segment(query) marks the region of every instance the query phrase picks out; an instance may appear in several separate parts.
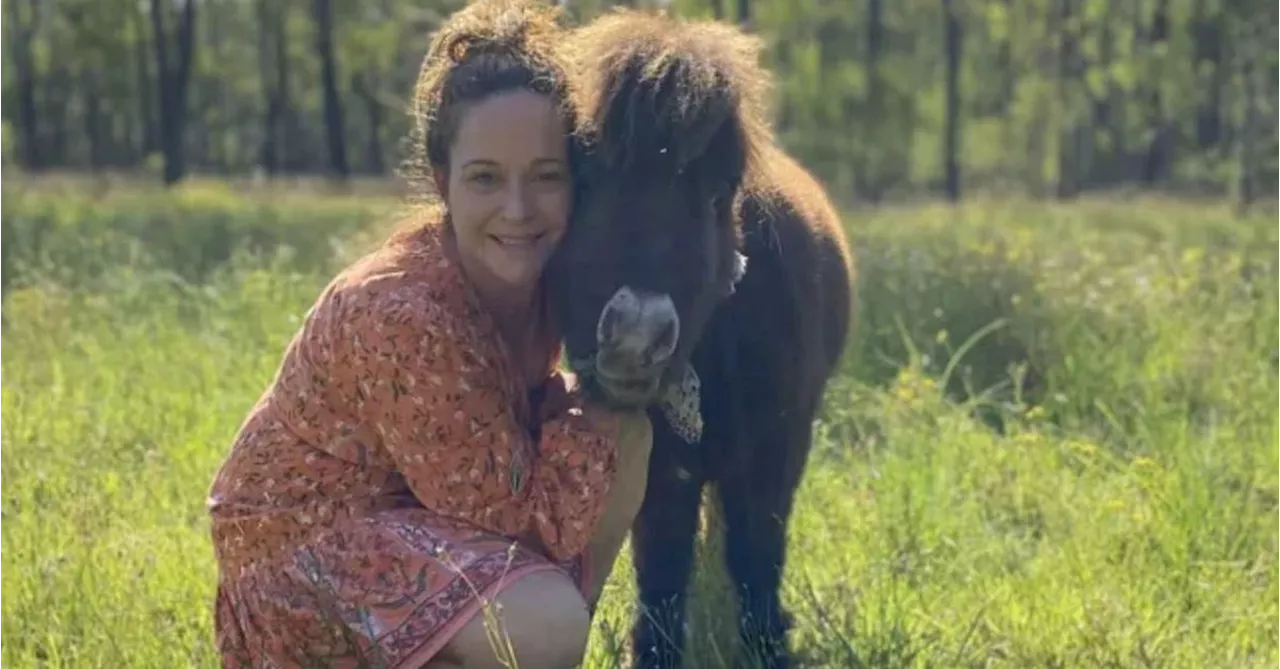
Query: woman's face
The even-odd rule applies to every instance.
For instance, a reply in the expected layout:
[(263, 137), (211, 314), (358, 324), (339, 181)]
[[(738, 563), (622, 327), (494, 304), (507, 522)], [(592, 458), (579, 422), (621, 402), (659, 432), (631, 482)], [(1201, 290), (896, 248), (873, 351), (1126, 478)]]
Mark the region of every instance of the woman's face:
[(443, 191), (456, 234), (458, 250), (469, 265), (488, 271), (496, 280), (517, 290), (537, 283), (545, 264), (566, 230), (571, 200), (571, 187), (566, 142), (566, 128), (549, 98), (532, 92), (520, 91), (494, 95), (464, 110), (450, 154), (447, 182)]

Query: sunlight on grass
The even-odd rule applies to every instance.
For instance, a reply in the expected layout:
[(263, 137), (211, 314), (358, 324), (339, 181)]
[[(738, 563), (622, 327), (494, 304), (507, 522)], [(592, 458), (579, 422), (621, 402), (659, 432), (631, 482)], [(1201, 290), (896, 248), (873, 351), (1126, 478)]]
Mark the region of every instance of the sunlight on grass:
[[(1161, 203), (1052, 205), (977, 203), (958, 210), (924, 208), (850, 217), (862, 273), (862, 336), (851, 344), (845, 373), (833, 383), (791, 529), (785, 597), (796, 617), (792, 640), (803, 666), (1073, 666), (1270, 667), (1277, 663), (1277, 282), (1275, 225), (1264, 218), (1240, 222), (1215, 209)], [(273, 375), (282, 351), (335, 264), (334, 253), (374, 215), (318, 231), (310, 213), (215, 193), (181, 205), (205, 212), (176, 225), (173, 202), (122, 198), (104, 210), (29, 196), (4, 207), (5, 262), (23, 252), (23, 271), (5, 276), (3, 335), (3, 662), (6, 667), (216, 667), (211, 625), (214, 570), (203, 503), (208, 484), (244, 415)], [(733, 625), (718, 574), (700, 575), (692, 608), (690, 666), (734, 666)], [(587, 666), (625, 666), (633, 598), (631, 562), (625, 550), (600, 606)], [(385, 203), (352, 200), (350, 211), (386, 211)], [(164, 223), (119, 223), (143, 215)], [(210, 259), (197, 272), (188, 259)]]

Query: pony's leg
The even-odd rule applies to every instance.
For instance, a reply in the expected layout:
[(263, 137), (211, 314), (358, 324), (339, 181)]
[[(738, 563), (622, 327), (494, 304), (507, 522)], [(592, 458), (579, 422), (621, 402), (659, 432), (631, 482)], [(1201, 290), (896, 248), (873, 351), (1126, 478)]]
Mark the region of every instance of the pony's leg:
[(770, 669), (781, 669), (791, 666), (786, 637), (791, 624), (790, 616), (781, 603), (780, 588), (786, 557), (786, 533), (796, 489), (800, 482), (811, 441), (812, 429), (810, 421), (790, 420), (754, 421), (751, 443), (739, 445), (752, 451), (742, 467), (737, 468), (719, 482), (726, 534), (725, 560), (730, 577), (735, 586), (739, 603), (739, 632), (748, 652), (759, 659)]
[(686, 592), (691, 572), (703, 480), (703, 474), (696, 447), (680, 440), (661, 419), (654, 417), (654, 446), (644, 501), (632, 530), (632, 549), (640, 604), (632, 631), (632, 644), (635, 666), (647, 669), (679, 666), (685, 642)]

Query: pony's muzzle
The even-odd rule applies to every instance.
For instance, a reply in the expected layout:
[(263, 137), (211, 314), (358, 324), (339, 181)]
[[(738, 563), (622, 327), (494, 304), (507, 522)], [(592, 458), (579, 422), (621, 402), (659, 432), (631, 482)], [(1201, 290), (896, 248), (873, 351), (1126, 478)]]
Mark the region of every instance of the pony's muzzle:
[(647, 380), (658, 375), (675, 352), (680, 332), (680, 321), (673, 302), (669, 295), (646, 291), (623, 286), (610, 299), (602, 309), (597, 325), (597, 371), (604, 376), (619, 380)]

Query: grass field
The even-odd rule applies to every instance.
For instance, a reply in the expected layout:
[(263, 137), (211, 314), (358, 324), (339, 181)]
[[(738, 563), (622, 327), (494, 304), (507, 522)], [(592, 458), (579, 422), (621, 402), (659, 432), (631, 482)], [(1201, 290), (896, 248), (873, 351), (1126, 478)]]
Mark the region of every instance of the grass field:
[[(1217, 205), (1143, 199), (1056, 205), (976, 201), (956, 210), (925, 206), (848, 215), (863, 274), (861, 330), (831, 391), (791, 531), (785, 594), (797, 617), (793, 643), (807, 667), (1274, 667), (1277, 662), (1277, 234), (1274, 211), (1241, 220)], [(203, 496), (240, 420), (271, 378), (286, 343), (332, 269), (375, 239), (396, 204), (377, 196), (254, 193), (205, 182), (173, 194), (60, 186), (9, 187), (3, 204), (3, 667), (212, 667), (213, 568)], [(616, 666), (631, 611), (631, 570), (625, 557), (616, 568), (589, 651), (589, 666)], [(696, 666), (726, 666), (730, 653), (711, 580), (703, 579), (692, 634)]]

